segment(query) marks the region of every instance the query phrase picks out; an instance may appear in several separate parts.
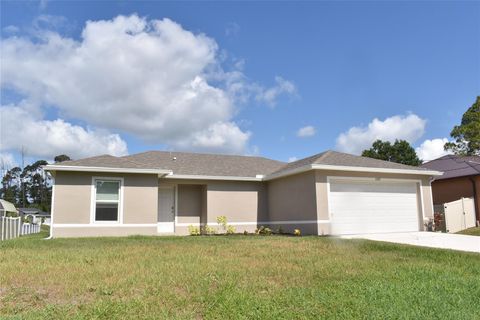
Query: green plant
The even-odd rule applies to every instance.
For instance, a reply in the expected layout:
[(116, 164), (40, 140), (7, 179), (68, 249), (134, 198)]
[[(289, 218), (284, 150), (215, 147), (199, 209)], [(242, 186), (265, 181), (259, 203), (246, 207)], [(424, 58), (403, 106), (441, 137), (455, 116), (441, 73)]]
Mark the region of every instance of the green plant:
[(216, 234), (217, 230), (215, 227), (206, 225), (206, 226), (203, 227), (203, 233), (207, 235), (212, 235)]
[(236, 228), (233, 226), (230, 225), (226, 227), (226, 234), (234, 234), (236, 232)]
[(297, 236), (301, 236), (301, 232), (300, 229), (294, 229), (294, 235)]
[(224, 232), (228, 231), (227, 230), (227, 217), (225, 216), (218, 216), (216, 219), (217, 223), (221, 226)]
[(280, 234), (284, 234), (284, 231), (282, 227), (281, 226), (277, 229), (277, 233)]
[[(19, 217), (18, 213), (14, 212), (6, 212), (5, 215), (5, 217), (10, 217), (14, 218)], [(24, 217), (22, 220), (22, 222), (24, 218), (25, 219)]]
[(257, 228), (255, 231), (256, 234), (263, 235), (270, 235), (272, 234), (272, 230), (269, 228), (268, 227), (260, 226), (260, 228)]
[(192, 236), (196, 236), (200, 235), (200, 228), (192, 225), (189, 225), (188, 228), (189, 234)]
[(244, 230), (243, 234), (246, 235), (248, 235), (249, 234), (247, 230)]

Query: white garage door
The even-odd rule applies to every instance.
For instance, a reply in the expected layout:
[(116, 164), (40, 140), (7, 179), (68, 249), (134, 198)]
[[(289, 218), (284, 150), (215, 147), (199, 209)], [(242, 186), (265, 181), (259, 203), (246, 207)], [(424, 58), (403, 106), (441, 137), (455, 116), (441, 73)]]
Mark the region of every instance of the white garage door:
[(331, 219), (331, 233), (337, 235), (346, 234), (419, 231), (419, 219), (417, 193), (417, 183), (413, 182), (395, 182), (356, 180), (330, 179), (329, 208)]

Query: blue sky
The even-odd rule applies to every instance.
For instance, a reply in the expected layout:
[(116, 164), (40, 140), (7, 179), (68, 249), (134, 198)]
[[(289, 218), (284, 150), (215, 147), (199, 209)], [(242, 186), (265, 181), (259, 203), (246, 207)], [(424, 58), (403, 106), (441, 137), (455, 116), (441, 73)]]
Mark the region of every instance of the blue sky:
[[(480, 3), (435, 1), (381, 2), (369, 1), (341, 2), (161, 2), (65, 1), (59, 2), (1, 1), (2, 53), (2, 154), (18, 161), (18, 151), (24, 144), (30, 158), (51, 158), (62, 150), (77, 157), (106, 153), (134, 153), (152, 149), (178, 149), (199, 151), (256, 154), (285, 161), (310, 155), (328, 149), (357, 153), (376, 138), (391, 140), (398, 137), (410, 141), (424, 158), (441, 155), (441, 144), (480, 91)], [(186, 46), (197, 53), (195, 45), (214, 44), (201, 60), (197, 55), (188, 54), (172, 64), (191, 59), (200, 66), (196, 70), (210, 91), (197, 105), (179, 106), (173, 102), (166, 102), (157, 108), (165, 108), (165, 117), (178, 119), (168, 129), (159, 124), (163, 119), (152, 118), (151, 113), (157, 107), (153, 101), (163, 101), (162, 90), (169, 87), (168, 79), (177, 76), (175, 69), (162, 73), (162, 50), (152, 52), (153, 58), (133, 69), (142, 71), (155, 70), (145, 83), (137, 83), (143, 75), (121, 69), (130, 64), (128, 54), (118, 69), (112, 62), (123, 49), (110, 48), (107, 64), (113, 64), (109, 77), (99, 82), (112, 92), (141, 91), (146, 87), (164, 88), (151, 97), (148, 93), (128, 105), (97, 93), (85, 99), (85, 106), (69, 102), (57, 92), (72, 79), (72, 85), (80, 89), (87, 82), (96, 81), (95, 69), (88, 73), (66, 64), (90, 56), (87, 51), (65, 49), (69, 40), (81, 48), (83, 40), (82, 35), (87, 20), (112, 22), (119, 14), (129, 18), (133, 13), (148, 23), (167, 18), (180, 28), (177, 32), (188, 33), (197, 38)], [(26, 112), (32, 114), (31, 123), (41, 123), (31, 134), (15, 134), (4, 121), (19, 118)], [(52, 38), (45, 39), (45, 34), (60, 36), (64, 53), (57, 55)], [(118, 77), (132, 75), (131, 86), (125, 87), (123, 82), (116, 84)], [(241, 97), (232, 94), (231, 81), (242, 86)], [(152, 34), (151, 26), (141, 30), (154, 39), (166, 28)], [(79, 101), (91, 93), (87, 92), (73, 93), (72, 99)], [(49, 42), (40, 56), (34, 46), (45, 41)], [(179, 85), (187, 83), (195, 72), (189, 70), (188, 75), (178, 80)], [(215, 78), (210, 68), (221, 68), (222, 78)], [(137, 117), (135, 127), (121, 117)], [(96, 29), (91, 38), (101, 35), (108, 29)], [(92, 139), (103, 141), (94, 147), (86, 146)], [(37, 147), (46, 140), (50, 141), (44, 148)], [(40, 68), (35, 65), (48, 66), (41, 74)], [(19, 121), (16, 129), (29, 122)], [(109, 112), (99, 112), (108, 104)], [(226, 99), (220, 102), (217, 93)], [(61, 77), (54, 76), (67, 70)]]

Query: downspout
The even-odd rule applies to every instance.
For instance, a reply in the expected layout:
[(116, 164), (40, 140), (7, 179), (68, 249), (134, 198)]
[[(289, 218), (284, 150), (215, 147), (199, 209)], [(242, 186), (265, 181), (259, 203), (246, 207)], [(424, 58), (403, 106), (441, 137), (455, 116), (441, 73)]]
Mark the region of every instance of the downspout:
[(55, 188), (55, 175), (53, 174), (51, 174), (52, 178), (52, 190), (51, 199), (50, 218), (50, 226), (49, 230), (50, 232), (48, 237), (43, 240), (48, 240), (53, 239), (53, 233), (54, 215), (54, 206)]
[(475, 177), (471, 177), (468, 179), (472, 182), (473, 192), (474, 203), (476, 215), (476, 226), (480, 226), (480, 205), (478, 199), (478, 193), (475, 180)]

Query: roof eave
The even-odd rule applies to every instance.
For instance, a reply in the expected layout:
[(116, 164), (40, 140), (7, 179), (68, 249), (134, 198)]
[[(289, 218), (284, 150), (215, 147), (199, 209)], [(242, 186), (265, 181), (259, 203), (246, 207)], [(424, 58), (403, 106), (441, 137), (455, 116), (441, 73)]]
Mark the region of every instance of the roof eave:
[(333, 165), (323, 165), (313, 164), (312, 169), (325, 170), (329, 170), (352, 171), (362, 172), (381, 173), (387, 173), (410, 174), (416, 175), (435, 176), (439, 176), (443, 175), (443, 172), (431, 170), (426, 170), (404, 169), (389, 168), (369, 167), (343, 166)]
[(429, 176), (439, 176), (443, 175), (443, 172), (428, 170), (403, 169), (385, 168), (366, 167), (346, 166), (333, 165), (311, 164), (283, 172), (274, 173), (266, 176), (264, 180), (271, 180), (287, 176), (301, 173), (312, 170), (322, 170), (343, 171), (356, 172), (379, 173), (406, 174)]
[(163, 178), (170, 179), (195, 180), (215, 180), (238, 181), (263, 181), (264, 176), (262, 175), (257, 175), (256, 177), (234, 176), (223, 176), (201, 175), (190, 175), (174, 174), (172, 173), (167, 175)]
[(114, 173), (125, 173), (148, 174), (156, 174), (160, 177), (173, 173), (171, 170), (159, 169), (153, 169), (131, 168), (105, 167), (81, 166), (75, 166), (53, 165), (44, 165), (44, 170), (52, 172), (58, 171), (81, 172), (91, 172)]

